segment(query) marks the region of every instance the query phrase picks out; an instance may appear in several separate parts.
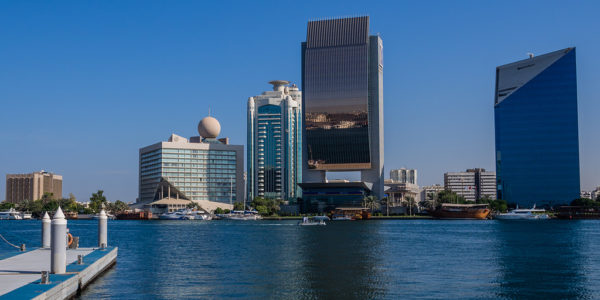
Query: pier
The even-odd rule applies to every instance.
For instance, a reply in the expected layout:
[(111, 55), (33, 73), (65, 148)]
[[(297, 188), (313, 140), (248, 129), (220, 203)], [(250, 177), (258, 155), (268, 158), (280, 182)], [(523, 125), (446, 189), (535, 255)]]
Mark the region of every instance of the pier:
[(0, 299), (70, 299), (81, 291), (97, 277), (103, 273), (116, 263), (119, 248), (107, 246), (107, 217), (103, 209), (99, 215), (98, 224), (98, 247), (78, 248), (78, 239), (69, 235), (67, 240), (67, 222), (60, 208), (56, 212), (51, 222), (47, 213), (42, 220), (42, 247), (25, 252), (23, 246), (20, 251), (5, 254), (0, 257)]

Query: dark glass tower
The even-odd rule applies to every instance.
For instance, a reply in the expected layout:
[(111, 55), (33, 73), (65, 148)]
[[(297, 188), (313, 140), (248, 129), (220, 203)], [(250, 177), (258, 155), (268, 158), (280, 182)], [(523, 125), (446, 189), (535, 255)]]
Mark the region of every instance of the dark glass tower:
[(304, 121), (303, 142), (303, 183), (326, 182), (325, 171), (361, 171), (361, 180), (367, 184), (375, 196), (383, 197), (383, 96), (382, 75), (383, 69), (382, 42), (380, 36), (369, 36), (369, 17), (360, 17), (312, 21), (308, 23), (306, 42), (302, 43), (302, 80)]
[(576, 48), (569, 48), (498, 67), (496, 71), (495, 117), (497, 189), (497, 198), (524, 207), (565, 204), (579, 197), (580, 185), (578, 126), (576, 70)]

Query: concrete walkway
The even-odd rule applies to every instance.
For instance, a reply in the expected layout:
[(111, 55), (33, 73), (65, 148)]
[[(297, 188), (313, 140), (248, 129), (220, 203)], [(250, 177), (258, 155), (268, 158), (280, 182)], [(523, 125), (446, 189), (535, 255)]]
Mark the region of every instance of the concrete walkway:
[[(17, 252), (14, 256), (0, 260), (0, 296), (37, 280), (41, 279), (41, 271), (50, 271), (50, 249), (37, 249), (26, 252)], [(78, 255), (88, 255), (96, 248), (80, 248), (78, 249), (69, 249), (67, 252), (67, 265), (77, 261)]]

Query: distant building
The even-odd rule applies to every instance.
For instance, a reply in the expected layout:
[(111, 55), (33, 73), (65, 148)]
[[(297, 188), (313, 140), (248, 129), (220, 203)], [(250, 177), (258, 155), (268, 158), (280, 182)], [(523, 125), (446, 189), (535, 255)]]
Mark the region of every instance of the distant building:
[(45, 193), (52, 193), (52, 199), (58, 199), (62, 198), (62, 176), (48, 172), (42, 170), (42, 171), (25, 174), (6, 174), (6, 197), (5, 201), (12, 203), (19, 203), (30, 200), (40, 200)]
[(297, 184), (302, 182), (302, 154), (301, 150), (302, 144), (302, 124), (301, 93), (296, 85), (288, 86), (288, 81), (277, 80), (269, 82), (273, 85), (273, 90), (248, 99), (247, 150), (248, 197), (252, 200), (256, 196), (295, 201), (297, 197), (301, 197), (301, 189)]
[(403, 206), (410, 203), (407, 202), (411, 199), (417, 204), (418, 204), (420, 196), (419, 188), (417, 184), (417, 170), (402, 168), (400, 169), (390, 170), (390, 179), (385, 180), (385, 193), (390, 207)]
[(444, 174), (444, 189), (452, 191), (465, 198), (466, 201), (474, 202), (480, 199), (485, 198), (496, 199), (496, 189), (495, 182), (496, 184), (495, 172), (486, 172), (485, 169), (478, 168), (476, 169), (469, 169), (465, 172), (449, 172)]
[(494, 106), (497, 185), (498, 198), (525, 207), (567, 204), (580, 196), (580, 174), (578, 128), (576, 55), (576, 48), (568, 48), (515, 62), (496, 68), (496, 88)]
[(140, 168), (139, 181), (139, 203), (146, 203), (153, 207), (151, 203), (164, 199), (187, 200), (198, 202), (204, 207), (203, 202), (231, 203), (244, 201), (244, 175), (243, 145), (228, 145), (228, 139), (217, 139), (220, 129), (220, 123), (214, 118), (209, 116), (200, 121), (198, 128), (201, 137), (192, 137), (188, 139), (174, 134), (165, 142), (161, 142), (139, 149), (139, 164)]
[(600, 186), (595, 189), (595, 190), (591, 192), (592, 199), (595, 200), (599, 199), (600, 195)]
[[(302, 42), (302, 75), (303, 145), (303, 166), (302, 177), (303, 183), (304, 210), (329, 204), (323, 198), (308, 196), (321, 193), (329, 182), (327, 178), (327, 172), (361, 172), (360, 184), (350, 183), (346, 184), (332, 183), (328, 189), (330, 193), (337, 193), (337, 197), (325, 197), (339, 206), (347, 206), (354, 201), (352, 196), (343, 197), (349, 189), (366, 187), (367, 193), (381, 199), (384, 195), (383, 78), (383, 48), (381, 36), (369, 34), (369, 16), (316, 20), (308, 22), (306, 42)], [(309, 197), (313, 201), (325, 203), (306, 202)]]
[(437, 200), (438, 198), (438, 194), (443, 191), (445, 190), (444, 186), (437, 184), (436, 185), (426, 186), (422, 187), (420, 193), (420, 201), (427, 201), (432, 202)]
[(590, 191), (581, 191), (580, 194), (580, 198), (584, 198), (593, 199), (592, 192)]
[(409, 183), (415, 185), (417, 185), (417, 171), (416, 169), (412, 169), (400, 168), (402, 169), (398, 169), (392, 170), (390, 172), (390, 179), (395, 182), (402, 183)]

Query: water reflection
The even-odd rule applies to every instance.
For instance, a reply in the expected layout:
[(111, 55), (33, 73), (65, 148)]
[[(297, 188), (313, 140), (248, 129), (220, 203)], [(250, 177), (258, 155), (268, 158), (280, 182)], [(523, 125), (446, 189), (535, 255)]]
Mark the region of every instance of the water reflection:
[(496, 293), (498, 297), (515, 298), (584, 298), (590, 295), (586, 286), (584, 269), (586, 252), (581, 251), (586, 241), (581, 238), (580, 227), (577, 222), (568, 222), (556, 220), (548, 221), (498, 221), (495, 232), (498, 242), (497, 248), (498, 278), (499, 285)]
[(343, 299), (354, 298), (365, 299), (380, 298), (385, 296), (385, 274), (378, 271), (378, 267), (381, 263), (381, 237), (379, 233), (379, 223), (366, 222), (358, 225), (352, 222), (334, 222), (325, 227), (315, 226), (311, 228), (301, 228), (299, 236), (301, 243), (298, 254), (301, 266), (301, 279), (304, 283), (304, 288), (300, 296), (304, 298)]

